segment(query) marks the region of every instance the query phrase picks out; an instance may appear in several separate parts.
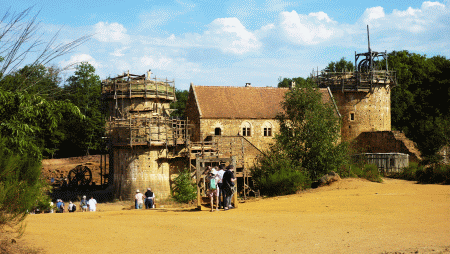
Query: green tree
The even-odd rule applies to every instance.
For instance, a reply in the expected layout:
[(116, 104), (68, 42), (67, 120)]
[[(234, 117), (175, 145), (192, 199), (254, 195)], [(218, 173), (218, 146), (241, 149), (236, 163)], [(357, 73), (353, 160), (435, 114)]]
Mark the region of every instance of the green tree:
[(64, 98), (68, 100), (78, 107), (85, 118), (81, 119), (67, 119), (62, 126), (65, 138), (60, 147), (59, 155), (60, 157), (85, 155), (91, 153), (96, 153), (101, 152), (104, 148), (104, 144), (102, 138), (104, 136), (105, 118), (102, 116), (103, 106), (101, 99), (101, 82), (99, 76), (95, 74), (95, 68), (88, 63), (82, 63), (76, 67), (75, 74), (67, 79), (67, 83), (63, 89)]
[(394, 69), (397, 73), (398, 85), (392, 89), (392, 107), (391, 111), (393, 128), (403, 131), (407, 136), (417, 143), (420, 150), (425, 157), (433, 157), (440, 148), (449, 143), (450, 137), (450, 132), (448, 128), (450, 121), (450, 114), (448, 104), (450, 101), (450, 61), (444, 57), (440, 56), (429, 58), (423, 55), (403, 51), (395, 52), (390, 53), (388, 58), (390, 69)]
[(177, 101), (170, 104), (170, 108), (173, 109), (177, 109), (170, 115), (173, 116), (179, 117), (183, 117), (185, 116), (185, 112), (187, 100), (188, 99), (189, 91), (185, 90), (180, 90), (176, 89), (176, 95)]
[(197, 190), (195, 185), (196, 184), (192, 182), (189, 170), (185, 169), (180, 172), (180, 173), (174, 180), (174, 187), (172, 191), (172, 195), (174, 199), (178, 202), (183, 203), (188, 203), (196, 199), (197, 197)]
[(308, 78), (306, 79), (301, 77), (293, 78), (285, 78), (279, 77), (278, 82), (279, 80), (277, 87), (281, 88), (282, 87), (289, 88), (294, 80), (295, 84), (295, 86), (297, 86), (301, 87), (306, 86), (312, 84), (312, 80)]
[(336, 62), (330, 62), (325, 69), (326, 72), (350, 72), (354, 70), (354, 66), (352, 62), (350, 61), (345, 60), (345, 56), (338, 61)]
[(280, 132), (275, 138), (278, 149), (282, 150), (293, 163), (300, 166), (308, 171), (312, 181), (316, 180), (326, 173), (333, 170), (337, 170), (342, 164), (347, 162), (347, 144), (343, 143), (338, 144), (340, 136), (340, 120), (334, 109), (330, 103), (324, 103), (321, 92), (311, 85), (301, 87), (297, 87), (286, 94), (285, 100), (282, 104), (284, 112), (278, 115), (278, 120), (280, 124)]

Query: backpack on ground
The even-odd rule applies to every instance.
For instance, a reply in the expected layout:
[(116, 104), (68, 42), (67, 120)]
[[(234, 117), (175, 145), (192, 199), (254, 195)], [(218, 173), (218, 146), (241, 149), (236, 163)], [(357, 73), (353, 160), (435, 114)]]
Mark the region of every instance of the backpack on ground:
[(75, 212), (76, 210), (76, 205), (74, 203), (72, 207), (72, 212)]

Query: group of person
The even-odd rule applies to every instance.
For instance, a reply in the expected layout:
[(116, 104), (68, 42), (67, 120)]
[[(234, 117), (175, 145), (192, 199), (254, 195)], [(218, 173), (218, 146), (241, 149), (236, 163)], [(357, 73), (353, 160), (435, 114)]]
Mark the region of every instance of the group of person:
[(155, 208), (154, 199), (155, 199), (155, 195), (152, 191), (151, 188), (148, 188), (144, 195), (139, 190), (136, 190), (135, 201), (135, 209), (143, 209), (144, 204), (145, 204), (145, 208), (148, 209)]
[[(234, 208), (231, 204), (232, 197), (235, 191), (235, 183), (236, 179), (233, 171), (235, 166), (230, 165), (225, 168), (225, 165), (221, 164), (220, 165), (212, 168), (209, 165), (206, 170), (207, 177), (206, 177), (208, 189), (208, 194), (210, 198), (211, 206), (211, 212), (217, 211), (222, 208), (226, 211), (230, 209)], [(216, 209), (214, 209), (214, 198), (216, 202)]]
[[(93, 195), (88, 201), (84, 195), (80, 202), (81, 211), (84, 212), (88, 211), (95, 212), (96, 210), (97, 201), (93, 198)], [(56, 213), (64, 213), (65, 211), (65, 205), (62, 199), (57, 199), (56, 208)], [(69, 201), (68, 209), (68, 212), (75, 212), (77, 208), (76, 204), (75, 204), (71, 201)], [(51, 201), (51, 205), (53, 204)]]

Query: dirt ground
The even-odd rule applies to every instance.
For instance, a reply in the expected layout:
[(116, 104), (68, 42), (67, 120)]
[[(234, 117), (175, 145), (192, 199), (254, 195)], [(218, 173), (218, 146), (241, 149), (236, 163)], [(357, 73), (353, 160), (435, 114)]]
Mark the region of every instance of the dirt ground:
[(383, 183), (375, 183), (357, 179), (345, 179), (328, 186), (294, 195), (263, 199), (239, 204), (239, 208), (228, 211), (211, 212), (205, 207), (200, 211), (162, 208), (153, 210), (125, 210), (132, 205), (108, 204), (98, 204), (98, 212), (92, 213), (37, 214), (28, 216), (26, 232), (20, 241), (44, 253), (216, 253), (224, 251), (238, 253), (432, 253), (450, 253), (450, 186), (434, 185), (422, 185), (403, 180), (385, 179)]

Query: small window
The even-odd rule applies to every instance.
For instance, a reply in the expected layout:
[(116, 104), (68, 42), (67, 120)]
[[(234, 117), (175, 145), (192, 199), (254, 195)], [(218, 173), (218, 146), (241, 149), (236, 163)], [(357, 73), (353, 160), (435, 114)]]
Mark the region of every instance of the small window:
[(271, 137), (272, 135), (272, 125), (271, 123), (267, 121), (268, 122), (265, 122), (262, 126), (262, 130), (264, 138), (265, 137)]
[(350, 120), (353, 121), (355, 120), (355, 114), (354, 113), (350, 113)]
[(216, 136), (220, 136), (221, 134), (221, 128), (217, 127), (216, 129), (215, 127), (215, 134)]
[(251, 129), (248, 127), (243, 127), (242, 130), (242, 135), (245, 136), (251, 136)]
[(249, 122), (244, 122), (242, 125), (242, 135), (245, 136), (251, 136), (251, 126)]
[(268, 137), (266, 136), (272, 136), (272, 128), (270, 127), (265, 127), (264, 130), (264, 136)]

